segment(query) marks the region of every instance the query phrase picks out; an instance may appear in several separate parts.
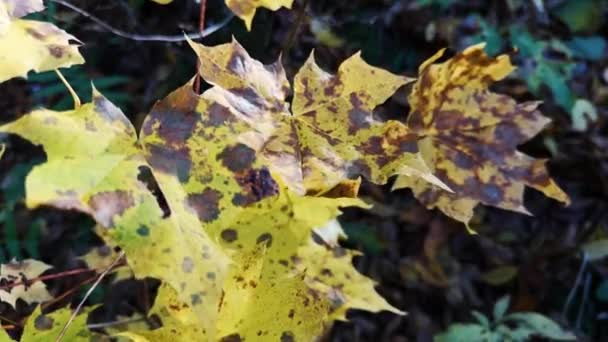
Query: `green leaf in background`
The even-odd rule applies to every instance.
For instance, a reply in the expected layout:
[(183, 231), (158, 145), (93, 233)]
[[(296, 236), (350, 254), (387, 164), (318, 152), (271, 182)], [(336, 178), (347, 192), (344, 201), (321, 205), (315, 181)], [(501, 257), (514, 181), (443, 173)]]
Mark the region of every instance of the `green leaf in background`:
[(489, 327), (490, 326), (490, 322), (488, 318), (483, 314), (482, 313), (475, 310), (474, 309), (471, 313), (479, 323), (481, 325), (485, 327)]
[(479, 24), (480, 30), (481, 30), (479, 34), (473, 38), (474, 42), (479, 42), (477, 43), (485, 42), (486, 44), (484, 51), (491, 56), (495, 56), (500, 53), (505, 42), (497, 27), (491, 25), (481, 17), (477, 16), (476, 15), (476, 19)]
[(522, 324), (534, 332), (534, 334), (545, 338), (562, 341), (576, 340), (576, 336), (569, 332), (565, 331), (556, 323), (550, 319), (538, 313), (527, 312), (525, 313), (516, 313), (508, 315), (505, 319), (516, 323)]
[(457, 0), (416, 0), (416, 3), (420, 6), (438, 6), (442, 9), (444, 9), (457, 2)]
[(584, 244), (582, 247), (583, 252), (585, 252), (589, 261), (593, 261), (605, 258), (608, 254), (608, 239), (602, 239), (594, 241)]
[(590, 123), (595, 122), (598, 118), (597, 111), (595, 107), (590, 101), (583, 99), (578, 99), (574, 104), (571, 111), (572, 125), (574, 130), (581, 131), (586, 131)]
[(374, 228), (365, 224), (353, 223), (348, 222), (343, 224), (344, 231), (348, 237), (348, 241), (353, 244), (361, 246), (364, 250), (366, 254), (374, 255), (378, 255), (382, 251), (384, 247), (382, 243), (379, 239)]
[(595, 293), (598, 300), (605, 302), (608, 302), (608, 280), (603, 280), (597, 288)]
[(447, 331), (434, 337), (434, 342), (452, 342), (456, 341), (469, 342), (499, 342), (508, 341), (519, 342), (530, 341), (530, 338), (534, 336), (560, 341), (568, 341), (575, 340), (576, 336), (564, 330), (556, 323), (550, 319), (540, 314), (532, 312), (524, 312), (505, 315), (509, 306), (510, 298), (508, 295), (501, 298), (495, 303), (493, 311), (494, 321), (492, 325), (488, 320), (487, 317), (476, 311), (472, 311), (472, 315), (476, 318), (479, 324), (469, 324), (455, 323), (450, 325)]
[(602, 3), (606, 0), (570, 0), (562, 2), (552, 12), (574, 32), (589, 32), (599, 29), (605, 20), (603, 12)]
[(495, 304), (493, 312), (493, 316), (495, 321), (500, 321), (503, 317), (506, 312), (507, 312), (510, 302), (510, 297), (507, 295), (498, 300)]
[(565, 42), (566, 46), (570, 49), (575, 57), (592, 61), (597, 61), (603, 58), (606, 54), (606, 50), (607, 46), (606, 39), (600, 36), (594, 36), (586, 37), (578, 36), (580, 37), (575, 37), (570, 40)]
[(570, 112), (575, 102), (575, 97), (572, 93), (567, 83), (571, 76), (574, 64), (568, 60), (550, 60), (545, 57), (545, 52), (551, 48), (567, 56), (572, 55), (565, 45), (546, 41), (536, 40), (525, 27), (515, 25), (510, 28), (510, 38), (513, 45), (518, 49), (520, 54), (525, 60), (524, 64), (518, 68), (518, 75), (525, 80), (532, 93), (539, 96), (542, 84), (549, 88), (553, 96), (554, 101), (565, 110)]
[[(125, 92), (120, 91), (120, 88), (129, 83), (130, 79), (125, 76), (116, 76), (90, 77), (82, 66), (78, 66), (67, 69), (61, 71), (81, 99), (86, 102), (89, 99), (92, 92), (91, 84), (93, 84), (99, 92), (103, 93), (110, 101), (118, 106), (123, 108), (131, 104), (132, 98)], [(32, 91), (32, 96), (35, 102), (55, 110), (65, 110), (72, 109), (73, 105), (73, 101), (70, 94), (54, 72), (47, 72), (31, 75), (28, 80), (31, 85)], [(50, 102), (51, 106), (46, 104)]]
[(450, 326), (448, 331), (437, 336), (434, 339), (435, 342), (465, 342), (488, 341), (491, 334), (488, 330), (483, 327), (479, 325), (473, 324), (454, 324)]
[(480, 277), (481, 280), (491, 285), (495, 286), (499, 286), (504, 284), (512, 280), (516, 276), (518, 272), (518, 268), (514, 266), (508, 265), (504, 265), (482, 274)]

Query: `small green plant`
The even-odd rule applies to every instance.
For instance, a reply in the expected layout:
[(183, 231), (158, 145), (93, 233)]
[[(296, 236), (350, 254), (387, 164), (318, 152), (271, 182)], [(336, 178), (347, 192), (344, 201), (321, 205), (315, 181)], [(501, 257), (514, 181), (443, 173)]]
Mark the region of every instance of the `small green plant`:
[(505, 315), (508, 309), (510, 301), (509, 296), (505, 296), (496, 302), (493, 311), (493, 321), (479, 311), (473, 310), (472, 315), (478, 321), (475, 323), (457, 323), (450, 325), (447, 331), (435, 337), (435, 342), (461, 342), (492, 341), (498, 342), (507, 341), (529, 341), (531, 337), (536, 336), (553, 340), (566, 341), (575, 340), (576, 336), (569, 332), (563, 330), (557, 323), (543, 315), (532, 312), (518, 312)]

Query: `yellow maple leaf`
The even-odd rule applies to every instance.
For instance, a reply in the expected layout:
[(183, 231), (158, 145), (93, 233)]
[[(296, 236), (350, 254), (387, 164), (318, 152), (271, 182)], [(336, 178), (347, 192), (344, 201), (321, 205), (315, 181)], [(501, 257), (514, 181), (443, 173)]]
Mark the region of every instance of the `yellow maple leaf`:
[(253, 18), (258, 8), (263, 7), (273, 11), (275, 11), (282, 7), (290, 9), (293, 3), (293, 0), (225, 0), (226, 5), (240, 18), (244, 21), (248, 31), (249, 29), (250, 31)]
[[(296, 340), (310, 340), (319, 335), (325, 324), (333, 320), (331, 302), (333, 293), (317, 290), (309, 285), (316, 273), (308, 274), (299, 267), (306, 268), (309, 257), (308, 253), (305, 259), (299, 255), (300, 248), (308, 244), (312, 229), (322, 225), (340, 214), (339, 206), (365, 206), (360, 200), (349, 198), (321, 198), (296, 195), (284, 188), (278, 195), (264, 199), (233, 218), (231, 223), (223, 227), (207, 226), (210, 237), (220, 240), (225, 251), (231, 257), (232, 263), (222, 287), (223, 294), (216, 323), (217, 340), (239, 338), (243, 340), (292, 338)], [(120, 336), (129, 337), (135, 341), (171, 339), (182, 341), (199, 340), (210, 336), (198, 328), (189, 306), (178, 299), (173, 289), (161, 287), (152, 312), (158, 314), (163, 322), (163, 327), (152, 331), (131, 332)], [(372, 296), (363, 276), (352, 278), (363, 282), (359, 285), (367, 291), (352, 293), (352, 306), (344, 305), (343, 310), (353, 307), (365, 309), (370, 306), (357, 305)], [(337, 271), (358, 275), (347, 257)], [(316, 279), (315, 286), (320, 287), (324, 284), (322, 279)]]
[(418, 144), (426, 162), (437, 177), (451, 188), (454, 193), (448, 193), (414, 178), (398, 177), (393, 189), (408, 187), (412, 189), (416, 197), (429, 208), (438, 208), (452, 218), (467, 223), (472, 217), (474, 207), (479, 203), (524, 213), (528, 213), (523, 204), (523, 193), (525, 186), (530, 186), (557, 200), (568, 203), (568, 197), (549, 176), (545, 167), (545, 160), (535, 159), (517, 151), (517, 147), (538, 133), (550, 120), (539, 113), (536, 102), (518, 103), (508, 96), (494, 93), (487, 89), (491, 83), (502, 79), (514, 69), (506, 55), (493, 58), (486, 55), (482, 45), (474, 45), (445, 62), (433, 64), (442, 55), (443, 49), (420, 66), (418, 79), (409, 98), (411, 113), (408, 119), (408, 126), (420, 136)]
[(61, 67), (68, 67), (75, 64), (80, 64), (85, 61), (78, 51), (78, 45), (70, 43), (70, 40), (78, 40), (50, 23), (21, 19), (23, 15), (43, 10), (42, 0), (0, 0), (0, 57), (0, 83), (14, 77), (25, 77), (31, 69), (37, 72), (51, 70)]
[[(39, 305), (26, 321), (21, 341), (34, 342), (45, 342), (55, 340), (66, 325), (72, 313), (69, 308), (63, 308), (47, 314), (43, 314)], [(63, 341), (78, 342), (82, 342), (91, 341), (92, 335), (91, 331), (86, 327), (88, 314), (94, 308), (84, 308), (75, 318), (65, 332), (63, 337)]]
[(18, 134), (36, 144), (42, 145), (47, 155), (47, 162), (35, 167), (26, 180), (26, 203), (30, 208), (42, 205), (50, 205), (64, 209), (75, 209), (92, 215), (103, 229), (99, 230), (109, 246), (119, 246), (127, 254), (128, 262), (137, 278), (154, 277), (164, 280), (179, 291), (180, 298), (186, 303), (201, 303), (201, 297), (205, 298), (205, 305), (192, 305), (204, 328), (213, 329), (212, 324), (220, 298), (221, 284), (228, 260), (223, 253), (202, 229), (198, 218), (188, 210), (178, 208), (185, 204), (169, 202), (171, 209), (182, 214), (167, 217), (145, 182), (139, 180), (149, 168), (138, 144), (134, 128), (121, 111), (94, 89), (92, 103), (87, 103), (74, 110), (59, 112), (44, 109), (36, 110), (13, 122), (0, 126), (0, 131)]
[[(153, 112), (144, 128), (142, 136), (145, 144), (151, 141), (158, 150), (163, 146), (165, 155), (184, 153), (193, 142), (203, 139), (214, 142), (197, 154), (213, 171), (231, 169), (236, 173), (246, 169), (265, 166), (273, 173), (279, 175), (289, 188), (298, 193), (324, 193), (344, 181), (361, 174), (375, 183), (385, 183), (390, 175), (401, 174), (418, 177), (441, 184), (429, 171), (417, 152), (416, 137), (405, 125), (397, 121), (380, 122), (374, 119), (372, 112), (375, 107), (386, 100), (401, 86), (407, 83), (408, 79), (369, 65), (357, 54), (345, 61), (335, 77), (320, 69), (311, 57), (295, 77), (295, 92), (291, 113), (285, 99), (290, 90), (281, 62), (265, 65), (251, 58), (237, 42), (232, 43), (209, 47), (190, 42), (200, 59), (202, 78), (215, 86), (198, 96), (186, 94), (191, 91), (189, 84), (170, 96), (183, 99), (179, 105), (163, 104), (164, 109)], [(161, 123), (176, 115), (185, 116), (186, 120), (178, 120), (180, 134), (174, 134), (167, 139), (162, 138)], [(227, 161), (223, 155), (240, 157)], [(218, 168), (210, 167), (214, 164), (224, 164)], [(171, 112), (163, 118), (163, 111)]]
[(4, 289), (0, 290), (0, 300), (9, 304), (15, 308), (17, 299), (23, 299), (27, 304), (43, 302), (54, 298), (49, 294), (45, 284), (41, 281), (32, 282), (33, 279), (38, 277), (44, 272), (53, 267), (40, 261), (32, 259), (27, 259), (20, 261), (14, 260), (8, 263), (0, 265), (0, 279), (4, 284), (9, 285), (19, 283), (20, 285), (13, 286), (8, 289)]

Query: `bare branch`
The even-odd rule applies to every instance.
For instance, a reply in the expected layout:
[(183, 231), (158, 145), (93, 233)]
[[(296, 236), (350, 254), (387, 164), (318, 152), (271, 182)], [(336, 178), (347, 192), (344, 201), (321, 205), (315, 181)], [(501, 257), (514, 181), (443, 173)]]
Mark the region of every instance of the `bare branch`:
[(191, 33), (186, 33), (178, 35), (144, 35), (126, 32), (116, 28), (86, 11), (70, 3), (63, 0), (48, 0), (66, 7), (78, 13), (94, 22), (106, 30), (120, 37), (136, 41), (161, 42), (179, 42), (187, 40), (188, 38), (193, 40), (205, 37), (217, 31), (227, 25), (235, 15), (232, 13), (219, 23), (210, 26), (201, 32)]

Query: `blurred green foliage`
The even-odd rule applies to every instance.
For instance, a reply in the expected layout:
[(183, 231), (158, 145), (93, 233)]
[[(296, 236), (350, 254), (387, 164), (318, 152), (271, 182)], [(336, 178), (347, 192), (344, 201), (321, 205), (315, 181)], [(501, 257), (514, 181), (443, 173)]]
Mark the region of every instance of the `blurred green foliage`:
[(486, 315), (474, 310), (471, 315), (478, 321), (474, 323), (467, 324), (457, 323), (450, 325), (447, 331), (435, 337), (435, 342), (471, 342), (494, 341), (498, 342), (507, 341), (519, 342), (528, 341), (534, 336), (557, 341), (571, 341), (576, 340), (576, 336), (571, 333), (565, 331), (556, 323), (552, 320), (540, 314), (531, 312), (519, 312), (506, 315), (509, 305), (509, 297), (505, 296), (496, 302), (493, 311), (493, 318), (492, 322)]

